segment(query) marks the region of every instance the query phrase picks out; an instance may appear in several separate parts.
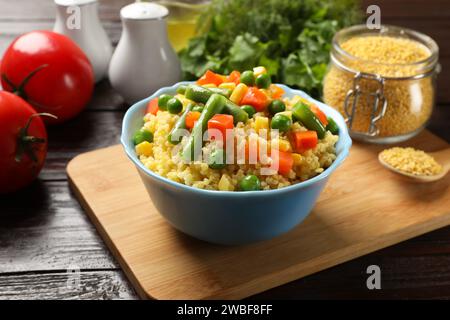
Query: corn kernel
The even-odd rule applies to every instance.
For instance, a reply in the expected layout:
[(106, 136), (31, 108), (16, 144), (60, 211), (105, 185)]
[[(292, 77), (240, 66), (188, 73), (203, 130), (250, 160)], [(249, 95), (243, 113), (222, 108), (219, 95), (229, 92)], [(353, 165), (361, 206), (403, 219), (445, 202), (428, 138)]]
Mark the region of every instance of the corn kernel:
[(267, 72), (266, 68), (264, 66), (261, 66), (253, 68), (253, 70), (255, 77), (257, 77), (262, 74), (266, 74)]
[(284, 152), (288, 152), (293, 150), (292, 149), (290, 142), (286, 140), (281, 139), (280, 138), (278, 142), (279, 146), (279, 150)]
[(190, 100), (185, 97), (185, 95), (179, 94), (178, 94), (174, 96), (176, 97), (175, 98), (179, 99), (182, 104), (184, 108), (191, 103), (192, 103), (194, 102)]
[(302, 156), (300, 154), (296, 153), (292, 153), (292, 156), (295, 167), (296, 166), (300, 165), (302, 161)]
[(136, 146), (135, 148), (137, 155), (151, 156), (152, 152), (152, 144), (147, 141), (145, 141), (137, 145)]
[(311, 102), (307, 100), (307, 99), (300, 96), (294, 96), (291, 100), (291, 104), (294, 105), (299, 102), (301, 102), (307, 105), (311, 105)]
[(292, 147), (289, 141), (282, 139), (277, 138), (279, 139), (273, 139), (270, 144), (271, 148), (276, 149), (283, 152), (292, 152)]
[(302, 156), (300, 154), (296, 153), (292, 153), (293, 161), (294, 161), (294, 165), (298, 166), (299, 165), (302, 163)]
[(217, 86), (215, 84), (211, 83), (207, 84), (202, 85), (202, 87), (207, 88), (216, 88)]
[(230, 97), (230, 100), (236, 104), (239, 104), (242, 99), (247, 91), (248, 89), (247, 85), (240, 83), (241, 84), (237, 85)]
[(221, 84), (220, 83), (219, 88), (224, 89), (228, 89), (232, 91), (236, 88), (236, 84), (233, 82), (225, 82)]
[(267, 117), (257, 116), (255, 118), (255, 130), (258, 132), (263, 129), (268, 130), (269, 130), (269, 120)]
[(234, 191), (234, 187), (231, 182), (228, 176), (223, 174), (220, 180), (218, 185), (218, 189), (221, 191)]

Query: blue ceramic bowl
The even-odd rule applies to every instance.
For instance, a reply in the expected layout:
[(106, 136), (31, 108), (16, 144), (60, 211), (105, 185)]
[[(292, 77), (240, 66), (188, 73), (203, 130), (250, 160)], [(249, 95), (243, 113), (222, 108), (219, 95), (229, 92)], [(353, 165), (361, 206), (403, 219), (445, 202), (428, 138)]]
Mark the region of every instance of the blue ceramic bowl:
[(194, 237), (211, 243), (231, 245), (240, 245), (270, 239), (291, 230), (308, 216), (330, 176), (342, 163), (347, 156), (352, 143), (344, 120), (340, 114), (332, 108), (320, 102), (313, 99), (303, 92), (280, 85), (285, 91), (287, 96), (300, 95), (317, 104), (324, 112), (335, 120), (339, 127), (339, 140), (336, 146), (337, 158), (329, 168), (319, 175), (306, 181), (276, 190), (241, 192), (210, 191), (195, 188), (175, 182), (160, 176), (146, 168), (139, 160), (136, 154), (132, 140), (134, 134), (142, 125), (142, 120), (147, 105), (150, 100), (165, 93), (173, 95), (178, 87), (189, 82), (183, 82), (170, 87), (161, 89), (150, 97), (135, 104), (127, 112), (123, 121), (121, 140), (127, 155), (135, 165), (146, 188), (155, 206), (166, 220), (175, 228)]

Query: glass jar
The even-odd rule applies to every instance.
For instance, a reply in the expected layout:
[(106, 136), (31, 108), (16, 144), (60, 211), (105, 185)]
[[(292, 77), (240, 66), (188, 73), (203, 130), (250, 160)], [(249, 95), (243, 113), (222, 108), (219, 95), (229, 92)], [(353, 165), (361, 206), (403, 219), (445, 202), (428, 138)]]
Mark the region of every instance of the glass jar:
[[(409, 139), (421, 131), (427, 124), (431, 116), (435, 101), (436, 85), (436, 76), (439, 71), (438, 56), (438, 45), (429, 37), (413, 30), (392, 26), (384, 26), (380, 29), (370, 30), (363, 24), (340, 30), (335, 36), (332, 43), (331, 60), (328, 71), (324, 79), (324, 89), (323, 94), (325, 103), (337, 109), (345, 117), (352, 137), (358, 140), (376, 143), (396, 143)], [(399, 50), (390, 51), (391, 41), (405, 41), (406, 46)], [(357, 40), (352, 43), (359, 46), (353, 48), (358, 55), (350, 53), (342, 47), (350, 43), (350, 39)], [(424, 58), (411, 62), (406, 59), (415, 55), (419, 56), (420, 52)], [(387, 45), (382, 50), (369, 39), (376, 39), (378, 45)], [(383, 57), (373, 56), (382, 51), (389, 63), (385, 62)], [(372, 38), (368, 36), (385, 36), (391, 38)], [(418, 52), (406, 52), (413, 48)], [(392, 62), (393, 58), (399, 61)]]
[(175, 51), (179, 51), (185, 48), (190, 38), (196, 35), (197, 31), (197, 19), (208, 7), (210, 3), (210, 0), (151, 0), (168, 8), (169, 14), (167, 21), (168, 27), (168, 37)]

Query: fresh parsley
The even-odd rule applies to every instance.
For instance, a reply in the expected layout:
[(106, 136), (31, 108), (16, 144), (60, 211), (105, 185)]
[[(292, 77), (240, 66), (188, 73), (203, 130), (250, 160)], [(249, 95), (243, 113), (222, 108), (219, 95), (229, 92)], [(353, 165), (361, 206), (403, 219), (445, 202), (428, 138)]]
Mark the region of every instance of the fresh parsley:
[(185, 79), (190, 80), (200, 77), (209, 69), (226, 75), (233, 70), (245, 71), (259, 65), (265, 66), (274, 81), (304, 90), (316, 97), (320, 97), (322, 90), (322, 81), (327, 69), (332, 37), (339, 29), (359, 22), (361, 18), (358, 0), (213, 0), (209, 9), (199, 20), (199, 35), (191, 39), (186, 49), (179, 52)]

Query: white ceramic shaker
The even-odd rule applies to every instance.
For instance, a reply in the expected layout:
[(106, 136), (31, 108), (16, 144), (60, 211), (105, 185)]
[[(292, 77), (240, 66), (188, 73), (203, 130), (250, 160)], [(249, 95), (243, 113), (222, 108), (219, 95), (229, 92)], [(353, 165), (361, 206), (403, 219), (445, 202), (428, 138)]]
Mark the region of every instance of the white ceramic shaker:
[(100, 21), (98, 14), (98, 4), (97, 0), (54, 0), (57, 8), (56, 20), (53, 31), (59, 33), (66, 35), (76, 42), (85, 53), (89, 59), (93, 67), (96, 83), (104, 78), (107, 74), (109, 64), (113, 51), (111, 43)]
[(172, 85), (181, 79), (181, 67), (177, 56), (169, 43), (167, 33), (167, 25), (165, 19), (169, 12), (166, 7), (153, 3), (138, 2), (123, 7), (120, 12), (122, 21), (123, 29), (120, 40), (111, 60), (109, 71), (109, 76), (112, 87), (123, 96), (127, 103), (132, 104), (149, 96), (162, 87)]

